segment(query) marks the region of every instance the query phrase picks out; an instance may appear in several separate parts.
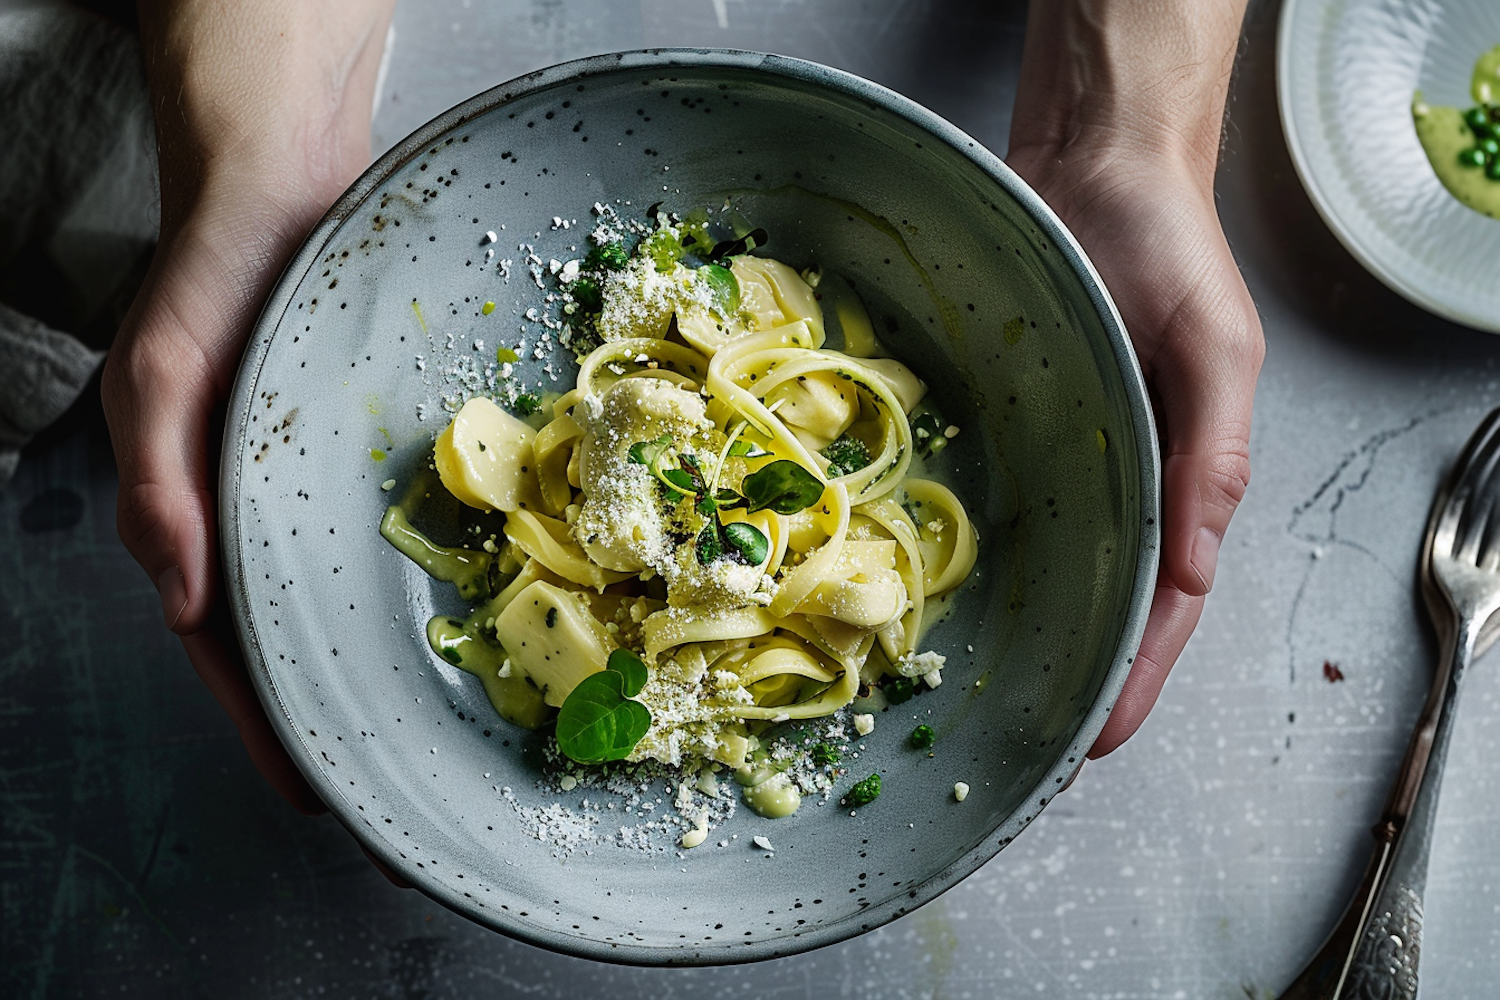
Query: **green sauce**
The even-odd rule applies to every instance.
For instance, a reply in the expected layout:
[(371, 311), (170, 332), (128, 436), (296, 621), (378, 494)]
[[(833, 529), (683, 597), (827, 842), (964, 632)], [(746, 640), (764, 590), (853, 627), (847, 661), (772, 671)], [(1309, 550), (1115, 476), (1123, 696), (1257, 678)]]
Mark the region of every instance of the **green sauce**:
[(465, 601), (474, 601), (489, 595), (489, 570), (492, 559), (491, 554), (458, 547), (448, 547), (437, 545), (411, 526), (405, 511), (400, 506), (390, 506), (381, 521), (380, 533), (386, 540), (435, 579), (454, 584)]
[(742, 787), (742, 797), (748, 806), (759, 815), (766, 818), (781, 818), (793, 814), (801, 804), (801, 794), (785, 774), (765, 765), (747, 765), (734, 771), (736, 780)]
[[(1436, 176), (1447, 190), (1464, 205), (1488, 217), (1500, 219), (1500, 152), (1493, 151), (1500, 143), (1500, 45), (1482, 54), (1475, 65), (1471, 81), (1471, 94), (1479, 109), (1466, 112), (1458, 108), (1426, 104), (1419, 91), (1413, 97), (1412, 114), (1417, 134)], [(1476, 110), (1488, 116), (1489, 124), (1473, 125), (1469, 119), (1476, 115)]]
[(437, 656), (479, 678), (490, 702), (502, 719), (524, 728), (537, 729), (551, 717), (551, 710), (544, 702), (542, 692), (518, 670), (507, 671), (508, 676), (500, 676), (509, 657), (501, 644), (492, 637), (495, 611), (491, 610), (491, 570), (496, 558), (488, 553), (438, 545), (411, 526), (404, 508), (394, 505), (387, 510), (380, 525), (381, 536), (436, 580), (453, 583), (466, 601), (481, 601), (479, 607), (465, 620), (440, 615), (429, 620), (426, 631), (429, 644)]
[(430, 620), (427, 627), (428, 641), (434, 651), (445, 660), (479, 678), (493, 707), (507, 721), (527, 729), (537, 729), (550, 717), (551, 711), (545, 704), (541, 690), (517, 671), (502, 677), (500, 673), (508, 659), (504, 647), (479, 635), (481, 624), (474, 616), (463, 621), (439, 615)]

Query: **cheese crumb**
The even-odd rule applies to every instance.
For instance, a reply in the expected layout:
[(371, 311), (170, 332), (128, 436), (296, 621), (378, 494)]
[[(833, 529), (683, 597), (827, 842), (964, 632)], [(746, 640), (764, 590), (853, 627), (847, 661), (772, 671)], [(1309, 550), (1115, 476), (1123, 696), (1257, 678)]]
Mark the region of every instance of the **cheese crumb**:
[(943, 434), (946, 439), (953, 439), (959, 434), (960, 430), (956, 425), (949, 424), (944, 430)]
[(564, 775), (559, 781), (559, 787), (564, 791), (570, 791), (577, 787), (578, 782), (576, 777), (572, 775)]
[(855, 730), (861, 737), (870, 734), (874, 728), (874, 719), (873, 714), (855, 714), (852, 719)]
[(388, 479), (382, 483), (380, 488), (384, 491), (388, 491), (394, 488), (396, 481), (395, 479)]
[(774, 852), (774, 848), (768, 838), (762, 835), (758, 835), (753, 838), (753, 843), (756, 847), (768, 852)]
[(965, 782), (960, 781), (955, 783), (954, 788), (954, 797), (956, 801), (961, 802), (965, 800), (971, 787)]

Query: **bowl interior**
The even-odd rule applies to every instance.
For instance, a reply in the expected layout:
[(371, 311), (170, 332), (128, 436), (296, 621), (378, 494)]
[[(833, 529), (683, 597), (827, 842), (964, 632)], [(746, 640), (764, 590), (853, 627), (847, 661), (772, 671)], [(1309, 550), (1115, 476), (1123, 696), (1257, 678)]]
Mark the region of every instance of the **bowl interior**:
[[(806, 63), (741, 54), (680, 52), (599, 58), (533, 75), (449, 112), (383, 159), (343, 200), (290, 267), (261, 320), (237, 388), (225, 452), (225, 554), (249, 661), (274, 722), (330, 807), (360, 839), (434, 898), (498, 929), (577, 955), (646, 963), (726, 962), (787, 954), (859, 933), (935, 896), (1007, 844), (1065, 780), (1100, 727), (1138, 640), (1154, 567), (1155, 466), (1141, 383), (1111, 310), (1068, 239), (1007, 170), (950, 126), (862, 80)], [(599, 202), (638, 218), (656, 201), (682, 211), (728, 199), (772, 238), (765, 252), (799, 267), (815, 263), (855, 284), (887, 346), (924, 378), (947, 419), (963, 429), (935, 464), (972, 514), (982, 544), (976, 570), (925, 643), (948, 657), (942, 686), (880, 715), (846, 781), (880, 770), (886, 791), (858, 814), (810, 799), (793, 818), (768, 822), (743, 807), (696, 850), (680, 851), (668, 833), (641, 834), (650, 817), (671, 810), (670, 788), (657, 781), (644, 800), (662, 803), (645, 816), (599, 790), (547, 791), (542, 739), (497, 719), (476, 680), (430, 655), (422, 628), (433, 613), (465, 610), (449, 586), (433, 583), (377, 535), (382, 510), (427, 462), (432, 439), (448, 419), (440, 400), (472, 386), (499, 343), (537, 342), (543, 293), (525, 263), (579, 256)], [(574, 371), (561, 350), (526, 371), (568, 389)], [(909, 749), (905, 737), (919, 720), (938, 732), (932, 756)], [(774, 856), (750, 846), (757, 833), (772, 840)], [(954, 802), (955, 781), (971, 785), (966, 802)], [(499, 235), (486, 261), (486, 231)]]

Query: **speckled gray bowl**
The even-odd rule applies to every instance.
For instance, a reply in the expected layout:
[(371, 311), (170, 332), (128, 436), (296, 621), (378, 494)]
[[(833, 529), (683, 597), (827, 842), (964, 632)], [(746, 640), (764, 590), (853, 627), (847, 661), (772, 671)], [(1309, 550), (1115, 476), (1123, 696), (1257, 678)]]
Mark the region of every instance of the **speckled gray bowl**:
[[(290, 264), (255, 329), (232, 400), (222, 467), (223, 558), (245, 653), (267, 711), (298, 764), (338, 818), (371, 851), (440, 903), (507, 934), (578, 956), (643, 964), (718, 964), (782, 956), (844, 939), (904, 914), (956, 883), (1012, 840), (1072, 774), (1103, 724), (1138, 645), (1156, 575), (1157, 450), (1141, 376), (1117, 315), (1091, 267), (1051, 211), (999, 160), (946, 122), (897, 95), (840, 71), (785, 58), (727, 51), (673, 50), (603, 56), (555, 67), (499, 87), (445, 113), (382, 158), (342, 198)], [(942, 456), (950, 481), (974, 515), (982, 543), (978, 568), (928, 642), (949, 657), (942, 687), (880, 715), (850, 778), (880, 770), (885, 794), (857, 813), (809, 800), (794, 818), (766, 822), (743, 809), (692, 852), (659, 837), (652, 852), (594, 843), (565, 856), (528, 834), (521, 812), (559, 799), (540, 789), (542, 739), (496, 719), (477, 682), (429, 654), (422, 631), (430, 614), (463, 611), (450, 586), (434, 584), (377, 535), (389, 478), (408, 483), (442, 426), (443, 375), (516, 333), (543, 295), (524, 268), (519, 243), (532, 244), (541, 260), (567, 259), (583, 240), (595, 202), (618, 203), (626, 216), (664, 199), (673, 209), (721, 203), (727, 192), (772, 237), (767, 251), (800, 267), (813, 261), (856, 282), (887, 344), (925, 378), (947, 417), (965, 429)], [(916, 720), (938, 731), (931, 757), (905, 743)], [(484, 233), (498, 231), (497, 261), (485, 261)], [(771, 838), (774, 856), (750, 846), (756, 833)], [(966, 802), (954, 802), (955, 781), (972, 786)], [(494, 264), (514, 260), (508, 281)]]

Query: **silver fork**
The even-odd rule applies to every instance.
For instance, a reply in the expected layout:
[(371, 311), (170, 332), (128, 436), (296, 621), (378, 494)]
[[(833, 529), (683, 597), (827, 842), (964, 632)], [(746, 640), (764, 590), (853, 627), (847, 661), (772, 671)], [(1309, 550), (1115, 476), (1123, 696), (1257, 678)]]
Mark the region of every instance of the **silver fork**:
[(1355, 896), (1332, 934), (1298, 978), (1283, 992), (1281, 1000), (1414, 1000), (1417, 990), (1426, 873), (1443, 766), (1466, 667), (1492, 644), (1500, 627), (1500, 615), (1492, 626), (1489, 619), (1500, 607), (1500, 409), (1493, 410), (1477, 428), (1435, 499), (1426, 530), (1420, 572), (1423, 596), (1443, 650), (1432, 684), (1382, 816), (1372, 829), (1377, 844)]

